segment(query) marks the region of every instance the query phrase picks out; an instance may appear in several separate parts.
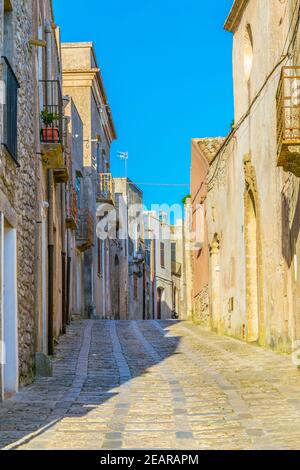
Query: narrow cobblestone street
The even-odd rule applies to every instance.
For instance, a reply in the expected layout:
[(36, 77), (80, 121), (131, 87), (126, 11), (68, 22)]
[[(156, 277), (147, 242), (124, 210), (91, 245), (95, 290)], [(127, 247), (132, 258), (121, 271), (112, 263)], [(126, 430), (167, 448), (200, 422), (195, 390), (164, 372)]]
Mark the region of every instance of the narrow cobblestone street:
[(0, 448), (37, 449), (295, 449), (300, 447), (300, 374), (289, 358), (234, 340), (203, 331), (198, 327), (186, 322), (123, 322), (79, 321), (73, 323), (59, 343), (54, 360), (54, 377), (40, 379), (0, 406)]

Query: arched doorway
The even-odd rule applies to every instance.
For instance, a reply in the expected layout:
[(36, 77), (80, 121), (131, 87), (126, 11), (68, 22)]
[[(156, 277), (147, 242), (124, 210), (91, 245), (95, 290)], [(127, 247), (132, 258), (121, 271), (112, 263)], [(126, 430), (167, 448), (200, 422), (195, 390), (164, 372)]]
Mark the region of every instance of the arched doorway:
[(162, 288), (158, 288), (157, 291), (157, 319), (160, 320), (162, 319), (162, 304), (164, 289)]
[(221, 331), (221, 322), (222, 314), (221, 316), (220, 282), (220, 235), (216, 233), (210, 245), (210, 295), (211, 324), (214, 331)]
[(245, 247), (246, 261), (245, 259), (246, 267), (246, 293), (247, 327), (247, 338), (249, 342), (255, 342), (259, 340), (259, 296), (258, 273), (258, 242), (257, 213), (254, 196), (252, 191), (248, 190), (245, 195)]

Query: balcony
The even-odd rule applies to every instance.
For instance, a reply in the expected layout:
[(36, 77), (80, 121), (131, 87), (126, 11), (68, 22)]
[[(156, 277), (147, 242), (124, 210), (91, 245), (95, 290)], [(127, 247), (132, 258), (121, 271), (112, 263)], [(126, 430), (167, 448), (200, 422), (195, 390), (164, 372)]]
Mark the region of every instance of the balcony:
[(290, 172), (300, 178), (300, 67), (283, 67), (277, 94), (277, 166), (283, 167), (284, 171)]
[(172, 261), (171, 266), (171, 273), (176, 276), (181, 277), (182, 273), (182, 264), (178, 262)]
[(66, 227), (72, 230), (76, 230), (78, 225), (78, 200), (77, 193), (74, 187), (72, 185), (70, 188), (69, 194), (69, 198), (67, 210), (66, 225)]
[(114, 204), (115, 203), (114, 194), (114, 183), (113, 178), (111, 173), (100, 173), (99, 176), (99, 185), (97, 198), (97, 202), (100, 203)]
[(63, 145), (63, 106), (61, 90), (59, 81), (55, 80), (41, 80), (39, 83), (39, 96), (43, 103), (42, 110), (40, 114), (40, 134), (42, 161), (45, 167), (54, 171), (54, 178), (56, 182), (67, 182), (69, 177), (68, 172), (68, 168), (65, 159)]
[(0, 105), (4, 104), (3, 125), (3, 133), (2, 135), (3, 139), (2, 144), (8, 153), (17, 164), (17, 128), (18, 118), (17, 114), (18, 108), (17, 104), (18, 90), (20, 86), (16, 77), (7, 58), (2, 56), (1, 64), (3, 81), (0, 82)]
[(78, 223), (76, 233), (76, 245), (77, 249), (81, 251), (85, 251), (94, 245), (94, 220), (89, 210), (85, 209), (80, 212), (78, 216)]

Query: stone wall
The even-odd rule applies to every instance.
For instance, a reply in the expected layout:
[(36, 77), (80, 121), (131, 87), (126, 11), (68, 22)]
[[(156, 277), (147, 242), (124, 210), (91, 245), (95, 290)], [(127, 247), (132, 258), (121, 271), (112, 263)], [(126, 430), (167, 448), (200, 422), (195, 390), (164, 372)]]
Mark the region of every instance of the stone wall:
[[(2, 146), (0, 152), (0, 198), (6, 197), (10, 204), (17, 214), (17, 246), (18, 302), (19, 365), (20, 383), (22, 385), (31, 381), (33, 374), (33, 367), (35, 332), (35, 285), (34, 264), (35, 242), (35, 207), (36, 203), (35, 190), (35, 161), (37, 157), (35, 153), (35, 138), (36, 120), (34, 100), (34, 90), (35, 84), (32, 71), (32, 50), (29, 44), (32, 28), (32, 8), (31, 1), (13, 0), (14, 48), (12, 66), (20, 85), (18, 97), (18, 162), (19, 168)], [(2, 11), (3, 7), (3, 0), (0, 4), (1, 17), (0, 22), (3, 21)], [(4, 44), (0, 44), (1, 51)]]
[[(207, 215), (209, 244), (218, 243), (218, 251), (212, 250), (210, 258), (210, 305), (214, 313), (213, 320), (219, 333), (223, 333), (285, 352), (291, 351), (293, 342), (299, 335), (299, 313), (297, 307), (299, 299), (299, 182), (293, 175), (284, 173), (277, 165), (277, 126), (276, 95), (283, 65), (299, 64), (299, 53), (297, 47), (288, 51), (293, 55), (283, 60), (294, 29), (296, 15), (292, 21), (294, 2), (262, 2), (250, 0), (232, 29), (234, 33), (233, 50), (235, 119), (233, 135), (211, 163), (208, 176)], [(299, 29), (296, 35), (296, 45), (300, 39)]]
[(211, 326), (211, 323), (209, 309), (209, 299), (208, 284), (206, 287), (202, 289), (202, 290), (193, 300), (193, 318), (192, 318), (194, 322), (202, 326), (207, 328)]

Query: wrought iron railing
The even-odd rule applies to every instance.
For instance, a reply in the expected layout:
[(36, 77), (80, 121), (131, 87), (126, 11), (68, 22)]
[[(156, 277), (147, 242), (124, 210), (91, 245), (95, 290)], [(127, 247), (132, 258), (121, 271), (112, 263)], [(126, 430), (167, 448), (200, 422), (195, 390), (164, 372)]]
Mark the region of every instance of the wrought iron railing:
[(40, 116), (41, 126), (41, 143), (62, 143), (63, 137), (63, 104), (60, 83), (58, 80), (41, 80), (39, 83), (39, 90), (41, 102), (43, 103)]
[(72, 227), (70, 228), (77, 227), (78, 223), (78, 198), (77, 193), (73, 185), (70, 185), (69, 192), (69, 197), (67, 209), (67, 223)]
[(280, 154), (283, 144), (286, 143), (290, 145), (299, 144), (300, 140), (300, 67), (296, 66), (286, 66), (282, 68), (281, 77), (277, 93), (277, 135), (278, 153)]
[(18, 111), (18, 89), (20, 86), (15, 74), (8, 60), (5, 56), (2, 56), (2, 67), (3, 71), (2, 78), (2, 87), (0, 99), (4, 109), (3, 134), (3, 144), (11, 156), (17, 161), (17, 133)]
[(84, 209), (79, 212), (78, 217), (78, 221), (76, 233), (76, 238), (77, 246), (83, 248), (81, 249), (86, 249), (94, 245), (94, 220), (92, 215), (88, 209)]
[(178, 262), (172, 261), (171, 266), (171, 270), (172, 274), (177, 276), (181, 276), (182, 272), (182, 264)]
[(99, 200), (103, 202), (113, 202), (114, 204), (114, 182), (113, 177), (111, 173), (100, 173), (99, 176), (98, 201)]

